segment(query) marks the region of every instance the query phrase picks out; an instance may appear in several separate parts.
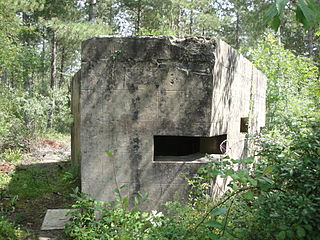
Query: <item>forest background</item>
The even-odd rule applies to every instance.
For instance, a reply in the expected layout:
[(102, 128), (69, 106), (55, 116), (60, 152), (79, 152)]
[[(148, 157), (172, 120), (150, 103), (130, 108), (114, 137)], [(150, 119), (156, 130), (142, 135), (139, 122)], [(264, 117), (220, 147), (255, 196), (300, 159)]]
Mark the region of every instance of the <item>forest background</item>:
[[(284, 191), (293, 191), (289, 198), (296, 204), (307, 205), (296, 196), (306, 194), (307, 200), (320, 207), (320, 201), (316, 196), (319, 190), (319, 166), (320, 142), (319, 138), (320, 64), (320, 4), (318, 0), (300, 0), (296, 1), (282, 0), (103, 0), (0, 0), (0, 160), (5, 161), (23, 152), (27, 152), (35, 139), (45, 134), (55, 133), (69, 134), (72, 121), (70, 110), (71, 78), (80, 69), (80, 60), (81, 42), (93, 35), (164, 35), (217, 37), (227, 42), (249, 59), (268, 76), (267, 105), (267, 123), (260, 143), (264, 146), (265, 151), (260, 154), (264, 160), (265, 167), (273, 166), (272, 185), (281, 183)], [(282, 228), (276, 228), (268, 232), (276, 231), (274, 235), (281, 239), (286, 239), (293, 231), (298, 239), (304, 239), (309, 231), (311, 240), (320, 229), (316, 227), (320, 220), (305, 219), (297, 225), (292, 224), (297, 219), (291, 219), (291, 223), (286, 222)], [(319, 210), (304, 209), (309, 215), (319, 215)], [(252, 235), (259, 231), (259, 227), (251, 225)], [(297, 182), (297, 176), (310, 180)], [(316, 194), (313, 198), (309, 196), (311, 189)], [(260, 227), (267, 223), (262, 219)], [(254, 192), (257, 199), (263, 199)], [(260, 202), (260, 207), (268, 202)], [(272, 206), (279, 209), (284, 206)], [(265, 234), (261, 239), (268, 239)]]
[[(318, 15), (317, 4), (312, 1), (293, 1), (247, 0), (231, 0), (227, 1), (213, 0), (103, 0), (79, 1), (71, 0), (14, 0), (8, 1), (0, 0), (0, 98), (1, 102), (0, 113), (0, 132), (2, 148), (21, 147), (31, 138), (47, 131), (68, 132), (72, 121), (70, 114), (70, 86), (71, 78), (80, 67), (80, 52), (81, 42), (91, 36), (112, 34), (123, 35), (166, 35), (189, 36), (214, 36), (224, 40), (251, 60), (269, 77), (268, 104), (268, 115), (272, 121), (276, 120), (278, 110), (283, 111), (283, 104), (291, 108), (285, 101), (300, 94), (300, 86), (309, 81), (316, 82), (319, 74), (318, 68), (320, 55)], [(300, 74), (306, 66), (305, 75), (297, 76), (287, 76), (287, 74)], [(301, 62), (299, 70), (290, 57)], [(275, 35), (270, 28), (265, 28), (267, 24), (278, 31)], [(268, 61), (268, 54), (274, 61)], [(300, 107), (306, 106), (300, 103)]]

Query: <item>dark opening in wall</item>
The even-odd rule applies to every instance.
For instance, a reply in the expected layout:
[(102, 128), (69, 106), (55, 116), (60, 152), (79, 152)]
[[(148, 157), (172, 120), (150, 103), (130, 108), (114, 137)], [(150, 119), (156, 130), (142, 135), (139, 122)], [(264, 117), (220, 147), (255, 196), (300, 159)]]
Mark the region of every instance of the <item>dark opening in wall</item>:
[[(223, 154), (225, 151), (225, 147), (227, 135), (218, 135), (220, 136), (208, 137), (201, 137), (179, 136), (154, 136), (154, 161), (163, 160), (181, 160), (181, 158), (174, 159), (175, 157), (182, 156), (198, 155), (202, 155), (202, 157), (205, 153), (212, 154)], [(167, 159), (161, 158), (165, 156), (171, 156), (171, 159), (165, 158)]]
[(241, 117), (240, 126), (240, 132), (245, 133), (249, 132), (248, 131), (249, 119), (248, 117), (243, 117), (242, 119)]

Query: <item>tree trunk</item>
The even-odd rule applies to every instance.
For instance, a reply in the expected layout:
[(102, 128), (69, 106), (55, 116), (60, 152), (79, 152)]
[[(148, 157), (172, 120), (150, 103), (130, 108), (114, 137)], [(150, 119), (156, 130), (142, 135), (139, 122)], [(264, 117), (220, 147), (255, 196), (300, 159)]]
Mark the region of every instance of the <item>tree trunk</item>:
[(114, 24), (114, 17), (115, 13), (114, 15), (112, 4), (111, 4), (109, 8), (109, 13), (107, 18), (108, 20), (108, 24), (113, 30)]
[(238, 49), (240, 48), (240, 17), (238, 11), (236, 11), (236, 24), (235, 39), (235, 48)]
[(65, 56), (65, 50), (64, 46), (62, 46), (61, 53), (60, 71), (60, 76), (59, 87), (63, 87), (65, 83), (64, 72)]
[(181, 23), (182, 15), (183, 13), (180, 4), (179, 6), (179, 10), (178, 14), (177, 25), (176, 24), (177, 28), (178, 36), (182, 35), (181, 34)]
[(50, 86), (52, 90), (54, 90), (56, 86), (56, 66), (57, 44), (55, 32), (53, 30), (52, 37), (51, 54), (51, 69), (50, 82)]
[(41, 62), (41, 92), (44, 93), (46, 92), (46, 80), (45, 82), (46, 76), (46, 71), (47, 73), (46, 69), (45, 64), (46, 48), (45, 39), (43, 39), (42, 44)]
[(177, 35), (180, 36), (180, 27), (181, 11), (182, 13), (181, 8), (179, 2), (176, 7), (174, 4), (173, 8), (177, 8), (178, 9), (173, 9), (171, 13), (171, 24), (170, 28), (172, 32), (173, 32)]
[(4, 83), (4, 85), (8, 86), (9, 88), (10, 84), (10, 81), (8, 77), (8, 72), (7, 68), (2, 68), (3, 70), (3, 72), (1, 76), (0, 77), (0, 81)]
[(308, 45), (309, 57), (311, 57), (311, 59), (314, 55), (314, 29), (310, 29), (308, 32)]
[[(24, 88), (27, 93), (30, 94), (31, 84), (32, 86), (32, 80), (30, 77), (29, 72), (29, 68), (28, 63), (25, 63), (23, 69), (23, 76)], [(29, 27), (29, 20), (27, 14), (23, 12), (22, 14), (23, 24), (25, 27)], [(24, 37), (23, 39), (23, 43), (26, 48), (30, 47), (30, 40), (28, 37)]]
[(193, 8), (192, 10), (193, 7), (192, 2), (193, 4), (193, 0), (191, 0), (190, 16), (189, 33), (191, 36), (193, 32)]
[(56, 36), (54, 31), (53, 30), (52, 37), (51, 56), (51, 68), (50, 85), (52, 93), (51, 96), (52, 98), (51, 103), (49, 108), (48, 121), (47, 127), (50, 128), (52, 128), (53, 124), (53, 115), (55, 107), (55, 102), (53, 94), (54, 89), (55, 91), (56, 83), (56, 71), (57, 45)]
[(88, 0), (90, 1), (89, 4), (89, 21), (90, 21), (95, 24), (96, 24), (97, 12), (97, 5), (96, 0)]
[(32, 83), (32, 79), (30, 77), (28, 73), (28, 70), (26, 69), (24, 69), (23, 77), (24, 83), (24, 87), (25, 91), (29, 94), (31, 93), (30, 91)]
[(139, 0), (139, 2), (137, 12), (137, 16), (136, 31), (136, 35), (139, 35), (140, 33), (141, 17), (141, 0)]

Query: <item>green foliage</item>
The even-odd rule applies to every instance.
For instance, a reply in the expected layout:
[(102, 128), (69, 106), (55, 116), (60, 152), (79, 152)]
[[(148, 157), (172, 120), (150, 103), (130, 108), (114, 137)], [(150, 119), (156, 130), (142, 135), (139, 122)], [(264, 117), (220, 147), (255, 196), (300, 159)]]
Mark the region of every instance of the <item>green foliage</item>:
[(43, 197), (47, 193), (51, 192), (53, 187), (56, 186), (49, 183), (46, 174), (46, 170), (40, 168), (26, 169), (21, 171), (18, 169), (16, 173), (12, 174), (10, 190), (10, 195), (19, 195), (20, 198), (27, 199), (34, 199)]
[(7, 148), (9, 149), (5, 149), (3, 153), (0, 156), (0, 160), (2, 160), (6, 162), (14, 163), (18, 163), (22, 158), (23, 155), (22, 154), (20, 149), (15, 149)]
[[(31, 140), (35, 137), (47, 131), (68, 132), (72, 121), (70, 114), (70, 79), (79, 64), (80, 42), (92, 35), (112, 33), (108, 25), (101, 24), (95, 25), (85, 22), (81, 5), (78, 1), (67, 0), (61, 1), (34, 0), (30, 1), (9, 1), (0, 0), (0, 83), (0, 153), (9, 148), (20, 148), (27, 151)], [(55, 55), (52, 50), (53, 41), (57, 46)], [(54, 77), (50, 78), (52, 72)], [(55, 32), (55, 39), (52, 38)]]
[[(44, 163), (40, 164), (26, 165), (15, 166), (17, 167), (8, 172), (0, 171), (0, 239), (10, 239), (14, 240), (33, 239), (37, 238), (26, 232), (14, 223), (19, 223), (25, 226), (26, 221), (31, 222), (35, 219), (41, 218), (49, 204), (60, 204), (59, 208), (65, 207), (68, 200), (68, 195), (70, 194), (70, 190), (78, 184), (76, 175), (72, 167), (65, 163), (60, 163), (56, 166)], [(54, 199), (61, 203), (52, 202)]]
[(285, 9), (289, 2), (292, 6), (294, 13), (295, 11), (297, 21), (303, 24), (304, 27), (308, 29), (320, 23), (320, 18), (319, 3), (313, 0), (300, 0), (292, 2), (288, 0), (277, 0), (272, 3), (268, 9), (265, 14), (264, 19), (265, 24), (270, 24), (273, 29), (277, 31), (279, 27), (281, 22), (281, 18)]
[[(112, 209), (105, 208), (103, 203), (95, 201), (85, 194), (79, 194), (76, 189), (74, 196), (77, 202), (73, 206), (76, 210), (71, 212), (72, 218), (72, 223), (66, 227), (65, 231), (68, 237), (72, 239), (120, 239), (140, 239), (148, 220), (147, 219), (148, 214), (143, 214), (136, 210), (126, 210), (121, 204)], [(96, 217), (98, 214), (99, 218)]]
[[(259, 161), (254, 163), (253, 158), (242, 160), (237, 160), (226, 158), (220, 161), (212, 161), (198, 172), (204, 178), (211, 179), (218, 175), (223, 178), (230, 178), (229, 191), (224, 197), (226, 203), (231, 201), (234, 205), (230, 211), (228, 223), (234, 234), (240, 239), (319, 239), (318, 235), (320, 223), (318, 216), (320, 207), (319, 195), (320, 187), (320, 176), (319, 172), (320, 166), (320, 122), (300, 122), (299, 125), (291, 126), (289, 131), (278, 133), (282, 138), (276, 137), (274, 132), (272, 136), (275, 141), (265, 136), (257, 141), (264, 147), (259, 154)], [(215, 209), (204, 217), (207, 217), (218, 212), (226, 212), (223, 208), (219, 210)]]
[(24, 149), (28, 148), (28, 141), (26, 136), (28, 136), (28, 132), (27, 128), (24, 123), (24, 107), (23, 102), (24, 104), (23, 98), (13, 90), (11, 91), (1, 86), (0, 91), (0, 100), (2, 103), (0, 106), (0, 149), (4, 150), (8, 148), (20, 148)]
[(216, 10), (213, 5), (213, 1), (207, 0), (197, 0), (199, 1), (187, 0), (182, 1), (180, 0), (171, 1), (173, 6), (170, 11), (170, 15), (172, 18), (173, 22), (170, 24), (173, 31), (175, 31), (175, 34), (180, 35), (213, 36), (216, 32), (220, 25), (221, 19), (219, 19), (216, 13)]
[(77, 183), (78, 178), (77, 173), (72, 167), (68, 167), (46, 168), (41, 165), (36, 165), (29, 167), (17, 166), (15, 170), (9, 173), (0, 173), (0, 196), (13, 198), (17, 196), (21, 201), (37, 199), (41, 199), (45, 197), (53, 192), (68, 192), (70, 187)]
[[(72, 119), (70, 107), (68, 103), (70, 101), (70, 97), (67, 89), (60, 88), (53, 91), (52, 90), (52, 94), (49, 98), (49, 101), (52, 101), (52, 98), (55, 102), (55, 108), (53, 112), (53, 128), (52, 130), (57, 132), (60, 133), (69, 133), (71, 124), (72, 124), (73, 119)], [(39, 120), (43, 121), (43, 123), (48, 121), (48, 117), (49, 116), (45, 115)], [(46, 107), (49, 108), (48, 104)]]
[(171, 35), (201, 35), (212, 36), (220, 25), (220, 21), (217, 16), (211, 0), (201, 0), (196, 1), (184, 0), (147, 1), (143, 0), (135, 1), (124, 1), (120, 1), (120, 8), (123, 12), (119, 13), (127, 20), (129, 27), (129, 31), (134, 34)]
[[(29, 149), (32, 138), (48, 133), (68, 132), (71, 121), (69, 106), (69, 82), (79, 63), (80, 42), (92, 35), (117, 33), (193, 35), (219, 36), (236, 48), (242, 48), (268, 77), (267, 110), (267, 132), (259, 141), (263, 150), (256, 164), (251, 157), (242, 161), (227, 158), (219, 162), (213, 162), (201, 170), (198, 175), (188, 181), (192, 190), (187, 205), (177, 202), (167, 203), (169, 217), (156, 212), (146, 213), (139, 211), (137, 205), (148, 196), (137, 196), (132, 210), (128, 210), (129, 199), (120, 195), (121, 186), (116, 188), (117, 202), (106, 206), (83, 195), (75, 194), (76, 201), (72, 224), (66, 229), (70, 239), (258, 239), (319, 239), (319, 193), (319, 117), (320, 95), (319, 72), (312, 60), (301, 56), (310, 55), (316, 63), (319, 56), (318, 37), (319, 7), (315, 0), (300, 0), (296, 1), (280, 0), (274, 1), (266, 12), (264, 21), (277, 30), (281, 27), (278, 40), (269, 34), (256, 49), (250, 48), (263, 30), (259, 21), (262, 12), (271, 1), (241, 0), (216, 1), (206, 0), (173, 0), (159, 1), (133, 0), (123, 1), (117, 0), (97, 1), (97, 24), (87, 23), (88, 1), (33, 0), (0, 1), (0, 159), (16, 164), (24, 152)], [(0, 172), (1, 196), (11, 196), (10, 210), (14, 207), (16, 199), (40, 199), (53, 192), (64, 191), (78, 179), (74, 170), (56, 170), (50, 173), (36, 166), (31, 168), (22, 168), (8, 174)], [(231, 179), (229, 192), (220, 201), (212, 202), (209, 193), (210, 185), (217, 175)], [(17, 227), (0, 217), (0, 239), (20, 239)], [(49, 87), (51, 69), (56, 69), (55, 86)], [(54, 185), (47, 181), (53, 175), (58, 176)], [(297, 22), (302, 23), (310, 32), (303, 31)], [(53, 44), (57, 44), (57, 55), (52, 50)], [(106, 152), (111, 158), (112, 152)]]
[(101, 24), (94, 24), (90, 22), (73, 22), (71, 21), (67, 22), (54, 18), (43, 22), (46, 26), (52, 28), (56, 33), (60, 41), (64, 41), (66, 43), (64, 44), (75, 45), (78, 49), (81, 42), (91, 37), (98, 35), (106, 35), (111, 33), (109, 26)]
[[(81, 194), (76, 191), (73, 196), (77, 202), (74, 205), (74, 210), (70, 212), (73, 221), (66, 227), (65, 231), (68, 239), (128, 239), (154, 240), (163, 239), (174, 240), (185, 239), (189, 240), (204, 239), (223, 239), (218, 237), (221, 230), (225, 229), (222, 221), (226, 212), (224, 209), (217, 209), (210, 217), (209, 222), (195, 229), (195, 224), (201, 220), (202, 209), (197, 210), (189, 204), (181, 204), (178, 202), (171, 202), (166, 204), (170, 217), (164, 216), (161, 212), (153, 211), (149, 213), (140, 211), (136, 207), (130, 210), (125, 207), (122, 200), (115, 203), (106, 203), (98, 202), (89, 197), (85, 194)], [(212, 224), (215, 218), (216, 224)]]
[(29, 234), (26, 232), (22, 230), (6, 219), (4, 216), (0, 215), (0, 239), (13, 240), (19, 240), (28, 239)]
[(10, 181), (12, 177), (12, 176), (6, 173), (2, 172), (0, 172), (0, 190), (3, 191), (4, 191), (10, 182)]
[(53, 98), (56, 104), (53, 119), (55, 130), (59, 132), (68, 132), (71, 124), (71, 116), (68, 104), (69, 97), (64, 89), (58, 89), (54, 91), (48, 96), (43, 95), (36, 92), (31, 95), (21, 90), (6, 87), (2, 85), (0, 89), (0, 100), (2, 103), (0, 107), (0, 151), (10, 148), (20, 148), (26, 150), (29, 148), (30, 141), (37, 135), (41, 134), (48, 130), (47, 126), (48, 120), (48, 112)]
[(319, 107), (318, 103), (320, 98), (311, 92), (320, 85), (317, 80), (317, 67), (313, 64), (311, 60), (305, 57), (296, 56), (290, 51), (285, 49), (283, 45), (279, 44), (277, 39), (271, 35), (267, 35), (265, 40), (261, 42), (258, 48), (250, 50), (252, 59), (254, 63), (268, 78), (267, 98), (267, 128), (270, 130), (279, 127), (284, 128), (283, 122), (288, 125), (294, 124), (296, 119), (300, 119), (306, 116), (311, 117), (318, 118)]
[[(271, 176), (274, 182), (274, 186), (281, 190), (267, 194), (263, 194), (253, 206), (254, 208), (259, 209), (259, 216), (253, 222), (252, 227), (257, 229), (254, 231), (259, 231), (264, 228), (265, 233), (271, 235), (274, 233), (280, 234), (281, 230), (286, 232), (281, 235), (287, 234), (285, 239), (317, 239), (319, 230), (319, 220), (316, 216), (319, 214), (320, 204), (318, 196), (320, 191), (319, 172), (320, 164), (319, 139), (319, 122), (314, 125), (309, 123), (306, 127), (296, 127), (286, 134), (286, 138), (292, 140), (286, 142), (279, 146), (275, 141), (271, 145), (268, 139), (268, 147), (265, 147), (261, 155), (262, 156), (261, 163), (270, 166), (274, 166)], [(271, 226), (267, 228), (264, 226)]]

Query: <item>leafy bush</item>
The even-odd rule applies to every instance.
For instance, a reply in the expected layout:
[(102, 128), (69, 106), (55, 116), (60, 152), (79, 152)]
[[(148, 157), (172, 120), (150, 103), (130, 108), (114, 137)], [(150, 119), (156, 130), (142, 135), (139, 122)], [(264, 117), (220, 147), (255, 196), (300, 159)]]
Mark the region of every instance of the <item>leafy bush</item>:
[[(302, 239), (313, 240), (319, 239), (320, 225), (320, 161), (320, 123), (304, 121), (288, 127), (289, 131), (281, 132), (272, 131), (258, 138), (256, 142), (263, 146), (259, 156), (259, 161), (255, 162), (253, 157), (241, 160), (232, 159), (228, 157), (219, 161), (214, 160), (203, 166), (195, 177), (189, 180), (192, 190), (189, 203), (183, 204), (176, 202), (167, 203), (168, 216), (142, 212), (136, 209), (127, 210), (127, 199), (120, 199), (117, 205), (99, 203), (84, 195), (75, 195), (77, 201), (74, 207), (78, 209), (73, 214), (72, 222), (65, 231), (70, 239), (146, 239), (150, 240), (163, 239), (187, 239), (191, 240), (202, 239), (245, 239), (268, 240)], [(224, 197), (215, 201), (211, 200), (207, 193), (208, 184), (218, 175), (223, 178), (230, 178), (229, 190)]]
[(9, 221), (3, 216), (0, 215), (0, 239), (13, 240), (20, 240), (27, 239), (28, 235), (28, 234), (15, 225)]
[(39, 93), (36, 91), (30, 94), (21, 89), (11, 89), (6, 86), (0, 85), (0, 92), (0, 154), (6, 149), (14, 149), (29, 150), (31, 141), (37, 136), (48, 131), (49, 112), (53, 99), (55, 103), (55, 107), (52, 118), (53, 126), (52, 130), (59, 132), (69, 132), (69, 128), (71, 124), (71, 117), (68, 105), (69, 98), (67, 90), (59, 89), (51, 93), (47, 96)]
[[(261, 145), (260, 151), (257, 156), (241, 160), (226, 158), (219, 161), (211, 161), (201, 169), (195, 177), (188, 180), (191, 187), (189, 203), (183, 204), (177, 202), (167, 203), (169, 215), (158, 218), (158, 224), (152, 224), (152, 214), (135, 210), (128, 210), (122, 205), (104, 207), (86, 196), (78, 198), (76, 207), (80, 208), (73, 214), (73, 221), (67, 229), (67, 235), (72, 239), (194, 239), (216, 239), (223, 240), (227, 239), (284, 240), (296, 240), (300, 239), (313, 240), (320, 239), (320, 129), (319, 100), (317, 76), (317, 68), (308, 58), (296, 56), (282, 46), (274, 36), (268, 35), (258, 48), (251, 51), (251, 56), (256, 66), (264, 72), (269, 79), (268, 83), (267, 104), (267, 132), (257, 139), (256, 143)], [(223, 178), (231, 179), (229, 189), (221, 199), (213, 201), (208, 193), (211, 184), (218, 175)], [(95, 217), (95, 212), (99, 212), (100, 218)]]
[(15, 149), (7, 148), (9, 149), (5, 149), (3, 153), (0, 156), (0, 160), (5, 160), (3, 161), (14, 163), (18, 163), (21, 158), (22, 158), (22, 154), (20, 150), (21, 149)]
[(176, 240), (185, 239), (190, 240), (205, 239), (225, 239), (219, 238), (219, 234), (226, 228), (222, 223), (217, 222), (213, 225), (212, 223), (214, 219), (218, 220), (226, 211), (219, 209), (210, 216), (211, 224), (199, 224), (202, 219), (202, 211), (199, 211), (190, 204), (183, 205), (178, 202), (172, 202), (166, 204), (169, 212), (169, 216), (164, 216), (161, 212), (153, 211), (149, 213), (140, 211), (137, 207), (131, 209), (127, 209), (126, 204), (127, 199), (118, 200), (117, 204), (111, 203), (107, 203), (98, 202), (84, 194), (77, 193), (73, 195), (76, 199), (75, 210), (71, 212), (72, 218), (72, 222), (65, 228), (65, 232), (68, 239), (80, 240), (91, 239), (126, 239), (157, 240), (161, 239)]
[(28, 136), (28, 130), (24, 123), (23, 115), (21, 111), (17, 102), (21, 100), (18, 96), (16, 92), (9, 90), (2, 86), (0, 86), (0, 103), (1, 101), (0, 110), (0, 150), (11, 148), (21, 148), (23, 149), (28, 148), (28, 142), (25, 140), (29, 138)]
[[(143, 235), (152, 225), (152, 223), (156, 224), (161, 222), (160, 218), (147, 213), (143, 213), (138, 210), (126, 210), (121, 203), (113, 208), (105, 208), (104, 204), (96, 201), (84, 194), (77, 193), (73, 195), (76, 199), (76, 203), (73, 207), (77, 209), (72, 212), (72, 223), (66, 227), (65, 232), (69, 238), (83, 240), (88, 239), (92, 240), (97, 239), (142, 239)], [(98, 219), (97, 215), (101, 216)]]
[[(230, 216), (227, 225), (231, 227), (239, 239), (255, 239), (260, 240), (277, 239), (320, 239), (320, 221), (319, 217), (320, 211), (320, 126), (318, 122), (301, 122), (293, 127), (289, 127), (289, 131), (281, 132), (284, 138), (276, 137), (279, 132), (272, 132), (272, 139), (279, 139), (276, 143), (265, 136), (258, 141), (264, 146), (259, 159), (252, 169), (253, 158), (242, 160), (235, 160), (227, 158), (221, 161), (213, 161), (199, 171), (203, 178), (210, 179), (218, 175), (231, 178), (230, 188), (225, 197), (225, 207), (229, 206), (229, 202), (233, 205), (230, 211)], [(241, 168), (235, 171), (235, 164), (240, 164)]]

